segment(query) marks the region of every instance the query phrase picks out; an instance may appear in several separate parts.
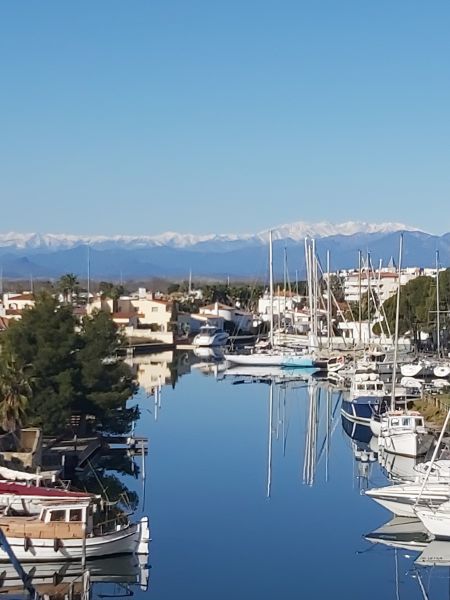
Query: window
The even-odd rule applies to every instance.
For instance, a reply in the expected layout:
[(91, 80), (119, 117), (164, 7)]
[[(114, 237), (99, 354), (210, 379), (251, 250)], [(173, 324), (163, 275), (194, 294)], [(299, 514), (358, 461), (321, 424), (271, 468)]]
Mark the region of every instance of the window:
[(82, 520), (82, 510), (80, 509), (71, 509), (70, 511), (70, 515), (69, 520), (72, 522), (81, 522)]
[(151, 310), (151, 312), (158, 312), (158, 307), (152, 307)]
[(58, 522), (65, 521), (65, 510), (55, 510), (50, 512), (50, 521), (53, 522)]

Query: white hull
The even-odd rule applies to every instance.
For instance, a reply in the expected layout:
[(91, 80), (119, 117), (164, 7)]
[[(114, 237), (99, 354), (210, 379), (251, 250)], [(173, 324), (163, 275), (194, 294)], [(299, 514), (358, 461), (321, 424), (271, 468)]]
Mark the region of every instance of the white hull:
[(439, 378), (446, 378), (450, 376), (450, 366), (448, 365), (440, 365), (435, 367), (434, 366), (433, 373), (434, 375)]
[(420, 375), (422, 373), (423, 369), (423, 365), (421, 364), (407, 363), (400, 366), (401, 375), (405, 377), (416, 377)]
[(391, 454), (383, 451), (378, 454), (378, 460), (380, 465), (386, 472), (391, 480), (407, 482), (414, 482), (418, 480), (419, 474), (417, 470), (417, 458)]
[(430, 533), (437, 538), (442, 539), (450, 539), (450, 502), (445, 502), (436, 509), (434, 510), (428, 507), (417, 507), (416, 514)]
[[(150, 536), (148, 520), (145, 516), (139, 523), (131, 525), (123, 529), (102, 536), (86, 537), (84, 545), (82, 538), (57, 540), (37, 538), (32, 538), (26, 551), (24, 538), (7, 537), (8, 541), (14, 553), (19, 561), (24, 562), (74, 560), (81, 560), (84, 554), (87, 559), (103, 557), (118, 554), (127, 554), (131, 553), (142, 554), (147, 554)], [(1, 546), (0, 551), (0, 561), (9, 561), (9, 557)]]
[(381, 430), (381, 424), (380, 420), (377, 420), (373, 418), (370, 421), (370, 427), (372, 434), (376, 437), (380, 436)]
[(228, 340), (229, 336), (226, 332), (222, 332), (214, 335), (205, 335), (199, 334), (194, 338), (193, 343), (194, 346), (203, 347), (211, 347), (222, 346), (226, 344)]
[(430, 542), (430, 536), (423, 524), (416, 518), (393, 517), (393, 519), (365, 536), (368, 541), (395, 548), (399, 548), (410, 551), (420, 551), (427, 547)]
[(225, 354), (225, 358), (228, 362), (239, 365), (258, 366), (269, 366), (276, 367), (282, 366), (283, 362), (283, 355), (279, 354), (265, 354), (255, 353), (253, 354)]
[[(414, 507), (422, 487), (422, 483), (414, 483), (411, 484), (387, 486), (385, 487), (368, 490), (364, 493), (382, 506), (393, 513), (398, 516), (411, 517), (417, 516)], [(422, 494), (419, 506), (422, 507), (431, 504), (437, 506), (449, 500), (450, 494), (450, 489), (448, 484), (442, 483), (440, 484), (428, 484)]]
[(382, 433), (379, 438), (379, 447), (384, 449), (388, 453), (400, 455), (408, 457), (414, 457), (421, 456), (427, 453), (430, 448), (434, 438), (430, 435), (412, 432), (396, 432), (394, 433)]

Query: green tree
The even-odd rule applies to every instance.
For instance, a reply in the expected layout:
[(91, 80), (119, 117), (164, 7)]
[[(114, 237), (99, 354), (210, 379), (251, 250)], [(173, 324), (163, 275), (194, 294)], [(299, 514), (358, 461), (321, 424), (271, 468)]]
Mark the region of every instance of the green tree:
[(24, 312), (21, 320), (13, 323), (3, 335), (3, 350), (6, 360), (15, 360), (18, 366), (26, 375), (33, 392), (27, 411), (28, 418), (32, 424), (43, 427), (47, 431), (60, 427), (68, 418), (74, 401), (78, 395), (77, 382), (78, 374), (75, 359), (79, 346), (78, 336), (75, 332), (75, 322), (70, 305), (58, 306), (57, 300), (48, 294), (44, 293), (37, 297), (35, 307)]
[(26, 417), (26, 412), (31, 395), (31, 387), (21, 368), (17, 364), (14, 360), (5, 361), (4, 358), (0, 364), (0, 425), (3, 430), (9, 432), (14, 432), (23, 425)]
[(123, 361), (117, 358), (119, 348), (125, 345), (125, 341), (109, 315), (102, 311), (96, 311), (91, 315), (83, 319), (80, 335), (81, 341), (81, 347), (77, 356), (81, 378), (81, 399), (78, 407), (84, 411), (88, 410), (99, 417), (109, 410), (125, 406), (125, 402), (136, 390), (136, 385), (132, 378), (131, 370)]
[(37, 298), (35, 307), (25, 312), (21, 320), (12, 324), (2, 337), (2, 355), (7, 363), (14, 359), (18, 368), (24, 373), (33, 393), (26, 409), (26, 416), (29, 423), (43, 428), (44, 432), (50, 434), (65, 429), (71, 414), (93, 415), (99, 424), (106, 417), (111, 421), (110, 411), (124, 411), (126, 400), (137, 389), (129, 368), (123, 361), (117, 359), (117, 351), (123, 341), (109, 315), (101, 311), (83, 319), (81, 331), (77, 332), (71, 307), (67, 305), (59, 306), (56, 300), (48, 294), (42, 294)]

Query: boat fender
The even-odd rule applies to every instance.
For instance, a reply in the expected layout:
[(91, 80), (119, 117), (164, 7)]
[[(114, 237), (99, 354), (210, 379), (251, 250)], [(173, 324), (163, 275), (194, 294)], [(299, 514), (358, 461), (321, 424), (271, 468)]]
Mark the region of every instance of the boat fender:
[(61, 548), (63, 544), (62, 545), (62, 540), (58, 538), (55, 538), (53, 544), (54, 551), (56, 552)]
[(26, 552), (31, 548), (32, 544), (31, 538), (30, 538), (26, 536), (24, 538), (24, 551)]

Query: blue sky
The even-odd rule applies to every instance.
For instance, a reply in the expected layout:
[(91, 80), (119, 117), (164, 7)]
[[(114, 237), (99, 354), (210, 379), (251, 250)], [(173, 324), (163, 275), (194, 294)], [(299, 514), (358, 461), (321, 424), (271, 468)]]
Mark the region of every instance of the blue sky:
[(341, 222), (348, 220), (401, 221), (438, 234), (450, 229), (447, 206), (450, 190), (450, 3), (442, 1), (303, 1), (119, 0), (79, 0), (75, 2), (37, 0), (0, 3), (0, 166), (1, 230), (107, 234), (153, 234), (168, 230), (197, 233), (254, 231), (298, 220)]

